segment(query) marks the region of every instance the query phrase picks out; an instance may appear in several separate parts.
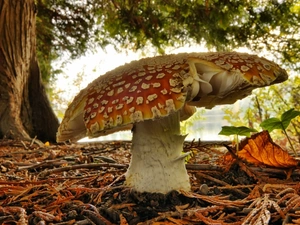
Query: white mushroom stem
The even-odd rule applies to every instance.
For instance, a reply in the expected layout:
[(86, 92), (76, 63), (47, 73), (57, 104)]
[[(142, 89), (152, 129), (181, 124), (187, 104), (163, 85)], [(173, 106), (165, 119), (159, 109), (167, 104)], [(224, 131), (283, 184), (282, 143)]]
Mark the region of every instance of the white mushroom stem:
[(131, 154), (132, 154), (131, 161), (126, 176), (126, 185), (140, 192), (157, 192), (165, 194), (173, 190), (184, 190), (189, 191), (191, 188), (188, 175), (185, 166), (185, 157), (189, 154), (182, 154), (184, 138), (180, 133), (179, 111), (163, 118), (155, 120), (149, 120), (135, 124), (133, 134)]

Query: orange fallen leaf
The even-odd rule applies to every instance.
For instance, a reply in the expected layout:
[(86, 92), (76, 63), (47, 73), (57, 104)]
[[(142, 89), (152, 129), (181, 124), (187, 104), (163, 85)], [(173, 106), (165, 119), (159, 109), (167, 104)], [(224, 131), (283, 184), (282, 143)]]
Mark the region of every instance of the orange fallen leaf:
[(283, 150), (280, 146), (273, 142), (267, 130), (253, 135), (252, 134), (251, 138), (247, 138), (241, 145), (242, 149), (238, 153), (238, 157), (239, 157), (251, 163), (258, 165), (266, 165), (274, 167), (283, 168), (289, 168), (297, 166), (299, 162), (290, 155), (287, 151)]

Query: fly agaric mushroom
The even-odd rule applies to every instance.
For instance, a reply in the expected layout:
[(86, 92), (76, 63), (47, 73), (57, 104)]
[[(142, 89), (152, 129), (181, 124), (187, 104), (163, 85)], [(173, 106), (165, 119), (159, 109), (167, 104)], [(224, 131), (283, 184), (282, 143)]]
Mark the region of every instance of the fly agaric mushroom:
[(194, 106), (210, 108), (216, 105), (232, 103), (250, 94), (252, 89), (281, 82), (287, 79), (287, 73), (276, 64), (263, 58), (247, 54), (232, 52), (222, 53), (196, 53), (169, 55), (141, 59), (117, 68), (96, 79), (78, 94), (68, 108), (57, 134), (57, 141), (77, 140), (85, 136), (96, 137), (109, 134), (121, 130), (132, 129), (132, 158), (126, 174), (125, 184), (139, 192), (166, 193), (173, 190), (190, 190), (189, 178), (185, 166), (185, 160), (186, 154), (181, 154), (185, 137), (180, 134), (180, 117), (185, 118), (190, 116), (194, 111)]

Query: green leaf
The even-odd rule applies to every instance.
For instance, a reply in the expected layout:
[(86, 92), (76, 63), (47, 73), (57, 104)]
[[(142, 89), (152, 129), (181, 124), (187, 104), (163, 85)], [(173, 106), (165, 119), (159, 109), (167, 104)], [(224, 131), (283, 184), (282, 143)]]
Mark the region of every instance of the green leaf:
[(291, 120), (300, 115), (300, 111), (295, 111), (294, 108), (291, 109), (285, 112), (281, 115), (281, 119), (284, 129), (286, 129), (290, 123), (291, 121)]
[(265, 130), (268, 130), (270, 132), (274, 130), (275, 129), (283, 129), (282, 121), (277, 118), (270, 118), (265, 120), (259, 125)]
[(264, 130), (268, 130), (270, 132), (276, 129), (278, 129), (285, 130), (289, 125), (291, 121), (291, 120), (300, 115), (300, 111), (296, 111), (293, 109), (291, 109), (285, 112), (281, 115), (281, 119), (275, 118), (271, 118), (267, 119), (260, 124), (260, 125)]
[(227, 135), (225, 136), (233, 135), (237, 135), (250, 137), (250, 133), (253, 132), (257, 132), (257, 130), (243, 126), (236, 127), (234, 126), (222, 126), (222, 130), (219, 133), (219, 135)]

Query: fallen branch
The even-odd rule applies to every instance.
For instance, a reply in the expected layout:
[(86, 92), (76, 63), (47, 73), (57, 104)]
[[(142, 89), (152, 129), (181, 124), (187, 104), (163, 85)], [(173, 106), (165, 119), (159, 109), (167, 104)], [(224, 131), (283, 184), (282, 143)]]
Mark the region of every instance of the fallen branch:
[(25, 166), (21, 166), (16, 169), (16, 171), (19, 171), (31, 169), (35, 169), (41, 167), (50, 167), (57, 166), (68, 163), (68, 162), (64, 160), (60, 160), (60, 159), (58, 160), (48, 160), (41, 162), (36, 163), (31, 165)]
[[(196, 176), (200, 176), (201, 177), (212, 181), (223, 186), (224, 186), (228, 187), (226, 188), (231, 187), (231, 185), (225, 182), (210, 176), (202, 173), (201, 172), (197, 172)], [(232, 191), (240, 195), (244, 198), (248, 196), (249, 195), (245, 193), (238, 189), (232, 189)]]

